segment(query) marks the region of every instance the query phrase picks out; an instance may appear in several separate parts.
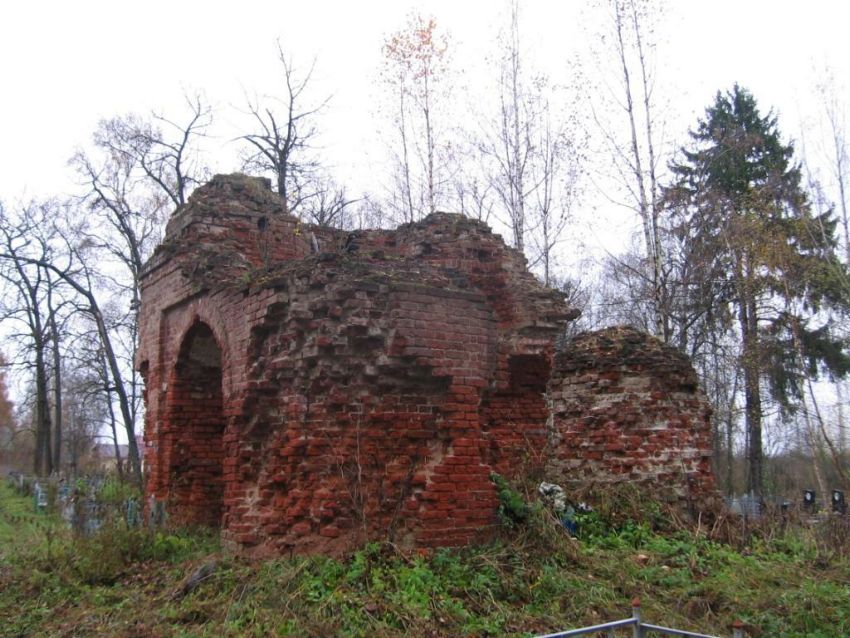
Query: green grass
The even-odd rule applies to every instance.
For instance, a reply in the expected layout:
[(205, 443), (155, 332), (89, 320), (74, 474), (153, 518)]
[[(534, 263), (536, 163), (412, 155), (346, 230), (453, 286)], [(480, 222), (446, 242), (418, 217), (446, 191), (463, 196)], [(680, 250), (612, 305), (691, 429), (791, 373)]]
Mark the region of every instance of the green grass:
[[(0, 488), (0, 636), (236, 637), (255, 636), (526, 636), (627, 617), (632, 597), (641, 596), (646, 620), (727, 637), (732, 620), (742, 618), (754, 636), (850, 636), (850, 563), (843, 553), (825, 548), (804, 528), (757, 536), (738, 548), (685, 529), (658, 531), (659, 514), (647, 522), (616, 521), (596, 513), (584, 518), (580, 540), (568, 539), (541, 510), (532, 508), (526, 522), (506, 531), (502, 539), (484, 546), (432, 552), (402, 552), (389, 543), (373, 543), (342, 559), (314, 556), (251, 562), (222, 554), (208, 535), (184, 533), (147, 533), (114, 526), (92, 539), (75, 540), (60, 530), (48, 541), (43, 518), (29, 513), (30, 502), (14, 495), (6, 487)], [(175, 595), (186, 576), (210, 560), (217, 562), (214, 573), (188, 595)]]
[(45, 543), (60, 534), (63, 526), (55, 517), (35, 512), (33, 498), (18, 496), (4, 481), (0, 483), (0, 561), (6, 561), (11, 553), (16, 553)]

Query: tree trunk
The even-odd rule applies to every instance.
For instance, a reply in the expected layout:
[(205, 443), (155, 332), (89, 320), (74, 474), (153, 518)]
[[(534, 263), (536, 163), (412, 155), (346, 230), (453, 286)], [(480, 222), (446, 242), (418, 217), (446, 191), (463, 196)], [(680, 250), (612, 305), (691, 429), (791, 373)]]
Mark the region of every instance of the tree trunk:
[(512, 124), (513, 128), (513, 174), (511, 178), (511, 186), (513, 202), (513, 226), (515, 245), (516, 249), (524, 253), (525, 202), (523, 164), (521, 156), (522, 152), (520, 112), (519, 63), (519, 51), (517, 47), (512, 53), (511, 81), (512, 85), (511, 94), (513, 114)]
[(747, 454), (747, 492), (759, 499), (763, 496), (763, 460), (762, 437), (762, 412), (760, 387), (759, 345), (758, 341), (755, 302), (748, 293), (741, 302), (740, 323), (742, 332), (744, 388), (745, 396), (745, 416), (748, 447)]
[(430, 214), (436, 211), (436, 190), (434, 172), (434, 145), (431, 116), (430, 97), (430, 89), (428, 81), (428, 73), (426, 72), (424, 76), (424, 101), (423, 113), (426, 130), (427, 176), (428, 184), (428, 210)]
[(806, 403), (805, 392), (802, 396), (802, 402), (804, 421), (806, 425), (806, 437), (810, 448), (812, 460), (812, 467), (816, 482), (822, 495), (827, 495), (827, 486), (823, 476), (820, 459), (821, 451), (818, 437), (812, 422)]
[(726, 423), (726, 484), (727, 494), (734, 495), (734, 421), (731, 412), (727, 414)]
[(629, 122), (631, 154), (633, 159), (632, 170), (638, 197), (638, 210), (642, 223), (647, 259), (650, 263), (653, 312), (653, 330), (656, 336), (663, 339), (665, 335), (661, 316), (659, 284), (660, 274), (660, 264), (657, 259), (656, 234), (653, 228), (653, 213), (646, 186), (643, 165), (643, 160), (638, 139), (636, 117), (629, 66), (626, 57), (626, 46), (623, 34), (623, 8), (619, 2), (615, 2), (615, 25), (617, 36), (617, 51), (619, 55), (623, 81), (625, 104), (624, 108)]
[(279, 164), (277, 168), (277, 182), (278, 194), (282, 204), (284, 214), (290, 214), (288, 196), (286, 184), (286, 164), (285, 160), (279, 160)]
[[(124, 471), (123, 462), (117, 436), (116, 417), (114, 409), (112, 405), (111, 393), (107, 387), (107, 404), (110, 421), (111, 433), (112, 431), (113, 448), (116, 464), (116, 470), (118, 474), (119, 480), (123, 481), (125, 477)], [(107, 378), (107, 385), (108, 383), (108, 376)]]
[(841, 211), (841, 220), (844, 233), (844, 250), (846, 263), (850, 263), (850, 229), (848, 229), (848, 218), (845, 169), (846, 152), (844, 131), (838, 119), (838, 114), (827, 107), (828, 118), (832, 129), (833, 140), (835, 155), (835, 172), (839, 190), (839, 204)]
[(141, 464), (138, 447), (136, 443), (134, 423), (126, 391), (117, 361), (105, 323), (93, 296), (88, 293), (91, 312), (95, 319), (104, 349), (104, 354), (114, 383), (114, 387), (119, 400), (119, 405), (128, 438), (128, 459), (133, 480), (140, 488), (142, 484)]
[(843, 458), (847, 451), (846, 438), (846, 429), (844, 409), (844, 381), (840, 379), (836, 379), (835, 385), (836, 393), (837, 418), (838, 426), (838, 449)]
[[(668, 314), (664, 306), (662, 276), (663, 252), (660, 234), (658, 189), (651, 103), (651, 90), (650, 79), (647, 73), (647, 63), (644, 50), (640, 23), (635, 5), (631, 3), (632, 23), (638, 55), (638, 63), (641, 74), (646, 137), (647, 163), (647, 175), (649, 182), (649, 200), (646, 204), (652, 239), (652, 252), (648, 255), (652, 261), (653, 302), (655, 306), (657, 336), (668, 342), (671, 336), (668, 321)], [(646, 198), (646, 192), (642, 188), (641, 195)]]
[(403, 157), (403, 168), (405, 196), (407, 208), (406, 222), (412, 222), (416, 221), (414, 211), (414, 207), (412, 199), (412, 190), (409, 151), (408, 147), (406, 125), (406, 108), (404, 96), (404, 86), (400, 82), (399, 89), (399, 116), (400, 120), (399, 125), (401, 137)]
[(62, 393), (61, 360), (59, 348), (59, 337), (56, 322), (55, 311), (50, 306), (50, 301), (48, 301), (49, 313), (49, 321), (53, 345), (53, 370), (54, 392), (54, 415), (53, 428), (54, 432), (53, 449), (53, 459), (52, 464), (56, 471), (60, 471), (61, 465), (62, 433)]
[(128, 438), (128, 458), (133, 480), (139, 487), (143, 486), (139, 452), (135, 437), (135, 427), (133, 414), (109, 333), (96, 299), (90, 289), (83, 285), (72, 276), (44, 260), (32, 260), (33, 263), (54, 273), (62, 279), (85, 299), (88, 306), (86, 310), (94, 320), (97, 328), (104, 355), (119, 403), (119, 407)]
[(816, 419), (820, 433), (829, 451), (833, 465), (839, 480), (845, 490), (850, 489), (850, 481), (844, 469), (844, 465), (841, 454), (834, 443), (826, 430), (825, 424), (816, 397), (811, 379), (807, 378), (808, 391), (813, 405)]
[(44, 349), (44, 343), (40, 334), (36, 339), (35, 348), (36, 404), (35, 417), (36, 437), (35, 446), (34, 473), (38, 476), (49, 475), (52, 471), (52, 459), (50, 447), (50, 420), (48, 396), (48, 385)]

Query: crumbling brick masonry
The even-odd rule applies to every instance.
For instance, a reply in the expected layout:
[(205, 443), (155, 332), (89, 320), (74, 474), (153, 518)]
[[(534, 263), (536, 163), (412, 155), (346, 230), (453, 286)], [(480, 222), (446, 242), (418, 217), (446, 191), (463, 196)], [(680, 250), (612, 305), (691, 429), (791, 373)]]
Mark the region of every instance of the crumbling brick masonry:
[[(625, 340), (648, 357), (617, 372), (617, 356), (597, 370), (593, 361), (573, 364), (562, 355), (552, 375), (556, 339), (577, 313), (566, 306), (560, 294), (541, 285), (528, 271), (523, 257), (481, 222), (441, 212), (391, 231), (345, 231), (308, 226), (285, 214), (266, 180), (234, 175), (215, 177), (171, 217), (165, 239), (143, 271), (139, 367), (146, 380), (146, 491), (149, 505), (161, 502), (172, 522), (220, 526), (225, 542), (243, 552), (342, 551), (370, 538), (390, 538), (406, 546), (458, 545), (488, 535), (496, 521), (497, 497), (489, 477), (493, 471), (508, 476), (549, 470), (564, 477), (674, 478), (681, 490), (711, 489), (705, 404), (688, 363), (644, 336)], [(600, 417), (600, 405), (609, 405), (612, 389), (617, 387), (625, 416)], [(674, 388), (660, 381), (670, 367), (688, 378)], [(547, 403), (547, 385), (554, 400), (552, 412)]]
[(616, 327), (576, 336), (558, 353), (548, 392), (552, 414), (551, 451), (547, 461), (547, 477), (566, 486), (627, 481), (641, 483), (658, 495), (674, 501), (684, 497), (698, 500), (711, 495), (715, 487), (711, 469), (710, 406), (704, 394), (699, 391), (697, 375), (687, 357), (651, 336), (628, 327)]

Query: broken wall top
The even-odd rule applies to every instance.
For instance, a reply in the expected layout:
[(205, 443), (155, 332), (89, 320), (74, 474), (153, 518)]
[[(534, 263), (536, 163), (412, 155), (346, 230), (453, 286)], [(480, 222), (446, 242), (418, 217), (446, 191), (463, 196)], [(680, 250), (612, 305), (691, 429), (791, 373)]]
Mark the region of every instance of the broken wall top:
[(555, 361), (555, 376), (567, 377), (589, 372), (598, 374), (610, 371), (626, 371), (651, 375), (655, 381), (672, 390), (696, 391), (698, 384), (698, 377), (689, 358), (671, 346), (648, 334), (630, 326), (616, 326), (595, 331), (582, 333), (571, 339), (558, 354)]
[(236, 174), (218, 175), (195, 191), (186, 205), (174, 213), (167, 226), (165, 237), (141, 275), (143, 287), (166, 272), (178, 267), (185, 281), (191, 282), (195, 294), (228, 288), (256, 291), (271, 287), (279, 290), (307, 277), (317, 286), (326, 284), (329, 277), (363, 285), (422, 286), (451, 293), (484, 296), (492, 309), (502, 331), (509, 331), (518, 340), (551, 340), (565, 322), (579, 314), (565, 305), (563, 294), (543, 286), (528, 270), (523, 254), (507, 246), (485, 223), (454, 214), (435, 213), (418, 222), (403, 225), (394, 230), (367, 230), (347, 231), (306, 224), (286, 213), (278, 196), (270, 190), (270, 180)]

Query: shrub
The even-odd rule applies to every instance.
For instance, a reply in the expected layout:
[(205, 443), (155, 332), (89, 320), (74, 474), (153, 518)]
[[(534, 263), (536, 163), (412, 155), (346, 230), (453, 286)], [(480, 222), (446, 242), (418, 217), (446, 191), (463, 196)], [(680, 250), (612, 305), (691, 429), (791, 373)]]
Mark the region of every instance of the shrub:
[(508, 483), (508, 481), (498, 474), (493, 473), (490, 477), (492, 482), (495, 484), (498, 491), (499, 503), (498, 515), (503, 524), (508, 527), (512, 527), (523, 523), (528, 519), (531, 509), (518, 491)]

